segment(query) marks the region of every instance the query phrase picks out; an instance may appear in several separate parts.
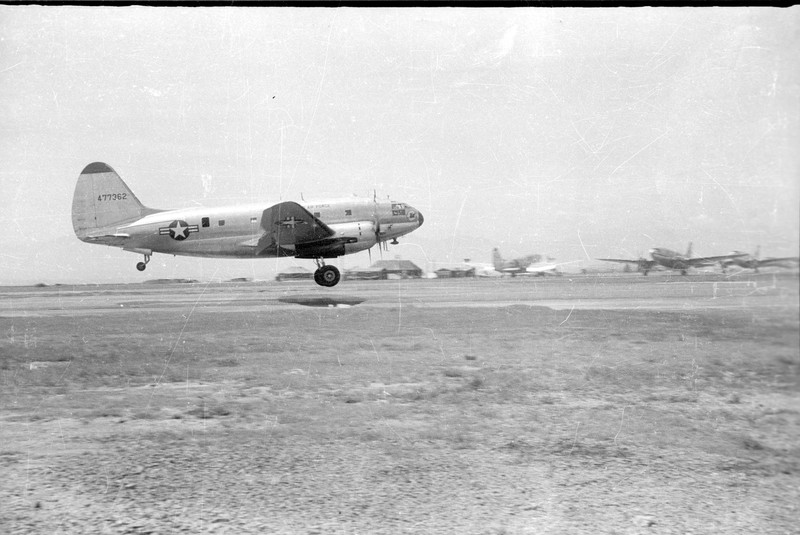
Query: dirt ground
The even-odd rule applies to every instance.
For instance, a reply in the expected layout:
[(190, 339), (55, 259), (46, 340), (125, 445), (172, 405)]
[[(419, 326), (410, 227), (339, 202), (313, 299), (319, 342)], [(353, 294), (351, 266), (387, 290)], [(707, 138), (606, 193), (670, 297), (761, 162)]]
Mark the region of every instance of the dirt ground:
[(184, 284), (0, 288), (0, 532), (5, 533), (713, 533), (798, 533), (800, 498), (800, 320), (797, 273), (788, 276), (756, 275), (731, 278), (695, 276), (344, 282), (332, 290), (305, 283)]

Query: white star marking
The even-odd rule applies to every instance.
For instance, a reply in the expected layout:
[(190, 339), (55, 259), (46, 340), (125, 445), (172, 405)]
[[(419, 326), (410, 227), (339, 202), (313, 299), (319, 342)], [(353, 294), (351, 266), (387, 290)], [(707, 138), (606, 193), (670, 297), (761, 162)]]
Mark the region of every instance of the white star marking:
[(187, 233), (188, 227), (184, 227), (181, 223), (182, 222), (177, 222), (175, 227), (172, 228), (173, 231), (176, 237), (177, 236), (179, 235), (184, 237), (184, 239), (187, 235)]

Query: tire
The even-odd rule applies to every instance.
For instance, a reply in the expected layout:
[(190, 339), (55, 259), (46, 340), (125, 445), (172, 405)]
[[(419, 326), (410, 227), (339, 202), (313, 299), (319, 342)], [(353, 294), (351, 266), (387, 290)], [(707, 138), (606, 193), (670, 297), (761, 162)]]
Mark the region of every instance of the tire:
[(144, 262), (140, 262), (136, 264), (136, 267), (138, 271), (142, 272), (146, 269), (146, 265)]
[(339, 270), (334, 266), (327, 265), (322, 267), (315, 272), (315, 282), (322, 286), (329, 287), (335, 286), (340, 280), (341, 276)]

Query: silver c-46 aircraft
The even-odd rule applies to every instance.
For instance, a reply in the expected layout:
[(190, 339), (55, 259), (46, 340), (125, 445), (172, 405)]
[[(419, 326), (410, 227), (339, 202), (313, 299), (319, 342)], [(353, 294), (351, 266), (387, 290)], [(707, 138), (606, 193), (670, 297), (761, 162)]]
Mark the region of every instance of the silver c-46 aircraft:
[(673, 270), (679, 270), (682, 275), (687, 275), (687, 270), (691, 267), (706, 266), (725, 260), (746, 255), (742, 253), (734, 253), (726, 255), (706, 257), (692, 257), (692, 243), (689, 243), (687, 251), (685, 255), (665, 248), (654, 248), (649, 251), (652, 260), (648, 260), (641, 258), (635, 260), (627, 259), (614, 259), (602, 258), (597, 260), (613, 262), (636, 264), (638, 269), (646, 276), (650, 270), (657, 266), (661, 266)]
[(233, 257), (238, 258), (289, 257), (314, 259), (318, 267), (314, 274), (315, 281), (321, 286), (335, 286), (340, 280), (339, 270), (334, 266), (325, 264), (324, 259), (360, 252), (407, 234), (420, 227), (424, 221), (422, 214), (410, 205), (396, 201), (357, 198), (298, 203), (289, 201), (268, 205), (247, 205), (217, 208), (196, 207), (172, 210), (150, 209), (141, 203), (113, 169), (105, 163), (95, 162), (85, 167), (78, 179), (72, 206), (73, 227), (77, 237), (84, 242), (113, 246), (143, 255), (144, 260), (135, 266), (143, 272), (153, 253), (205, 257)]

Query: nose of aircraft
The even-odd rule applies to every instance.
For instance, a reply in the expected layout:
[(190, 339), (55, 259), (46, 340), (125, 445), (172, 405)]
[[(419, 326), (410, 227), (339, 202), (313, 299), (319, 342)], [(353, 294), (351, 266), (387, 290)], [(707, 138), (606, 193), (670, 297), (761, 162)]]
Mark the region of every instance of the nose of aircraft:
[(422, 213), (418, 211), (418, 227), (421, 227), (424, 222), (424, 217)]

